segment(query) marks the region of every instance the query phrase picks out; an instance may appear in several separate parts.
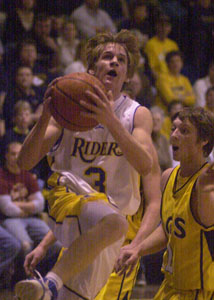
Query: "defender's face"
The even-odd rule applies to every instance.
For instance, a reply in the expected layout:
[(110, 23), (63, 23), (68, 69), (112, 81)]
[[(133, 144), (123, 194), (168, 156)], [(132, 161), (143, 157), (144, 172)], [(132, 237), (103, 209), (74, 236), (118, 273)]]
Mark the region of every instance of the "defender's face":
[(122, 89), (123, 85), (127, 78), (128, 59), (126, 51), (122, 45), (113, 43), (108, 43), (105, 47), (98, 60), (95, 65), (95, 67), (93, 71), (95, 76), (98, 77), (108, 90), (112, 90), (113, 94), (117, 97), (120, 93)]
[(196, 127), (188, 120), (181, 121), (178, 117), (173, 121), (170, 139), (170, 140), (172, 147), (173, 155), (173, 159), (177, 161), (182, 161), (187, 163), (189, 162), (193, 162), (195, 158), (199, 156), (199, 155), (203, 155), (203, 151), (202, 149), (204, 144), (203, 142), (198, 140), (198, 135)]

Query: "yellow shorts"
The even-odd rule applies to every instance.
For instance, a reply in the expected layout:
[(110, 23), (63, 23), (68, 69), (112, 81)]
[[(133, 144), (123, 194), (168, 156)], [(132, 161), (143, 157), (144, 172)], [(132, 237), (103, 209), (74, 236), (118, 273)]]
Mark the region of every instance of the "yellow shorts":
[(125, 274), (122, 276), (117, 275), (115, 272), (111, 273), (111, 274), (106, 284), (99, 293), (95, 299), (96, 300), (110, 300), (108, 299), (115, 300), (121, 300), (126, 299), (124, 300), (129, 300), (131, 296), (132, 290), (135, 284), (136, 280), (137, 273), (139, 268), (139, 262), (135, 267), (131, 274), (127, 277)]
[(210, 300), (214, 299), (214, 291), (194, 290), (186, 290), (188, 291), (179, 290), (169, 287), (166, 281), (167, 280), (164, 280), (160, 287), (159, 291), (157, 293), (154, 298), (154, 300)]
[(47, 197), (49, 208), (49, 216), (57, 223), (61, 223), (66, 217), (73, 216), (79, 216), (81, 212), (82, 208), (84, 204), (90, 201), (99, 201), (101, 200), (108, 203), (108, 197), (103, 193), (92, 193), (84, 195), (78, 195), (71, 191), (68, 187), (59, 185), (59, 179), (61, 175), (57, 173), (53, 173), (48, 180), (49, 187), (52, 187)]
[[(126, 275), (120, 276), (118, 276), (115, 272), (111, 273), (111, 274), (106, 284), (99, 293), (95, 299), (96, 300), (121, 300), (126, 299), (124, 300), (129, 300), (131, 296), (133, 288), (135, 284), (138, 271), (140, 265), (139, 261), (128, 278)], [(143, 215), (144, 208), (142, 202), (136, 214), (132, 216), (128, 216), (127, 219), (129, 226), (129, 227), (124, 244), (125, 245), (129, 244), (134, 238), (136, 234), (140, 227)]]

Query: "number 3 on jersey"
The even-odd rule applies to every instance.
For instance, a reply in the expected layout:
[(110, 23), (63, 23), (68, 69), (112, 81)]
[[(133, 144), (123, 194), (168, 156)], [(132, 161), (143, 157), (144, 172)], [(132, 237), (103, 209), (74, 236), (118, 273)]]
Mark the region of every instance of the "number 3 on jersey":
[(90, 176), (96, 175), (97, 177), (98, 178), (94, 180), (94, 186), (99, 192), (104, 193), (105, 193), (106, 189), (105, 180), (106, 182), (106, 174), (104, 170), (98, 167), (90, 167), (85, 171), (85, 175)]

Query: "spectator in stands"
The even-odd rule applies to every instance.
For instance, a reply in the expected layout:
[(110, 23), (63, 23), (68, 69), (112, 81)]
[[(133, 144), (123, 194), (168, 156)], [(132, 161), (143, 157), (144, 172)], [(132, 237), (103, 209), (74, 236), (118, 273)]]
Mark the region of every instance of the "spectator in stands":
[(206, 74), (208, 68), (208, 64), (210, 60), (214, 59), (214, 3), (210, 0), (197, 0), (192, 7), (189, 14), (190, 15), (189, 20), (190, 25), (188, 30), (190, 30), (189, 35), (191, 38), (192, 61), (196, 69), (198, 77), (204, 77)]
[(11, 278), (13, 274), (13, 267), (14, 260), (20, 251), (21, 249), (21, 243), (3, 227), (0, 224), (0, 277), (1, 277), (0, 284), (0, 289), (11, 288)]
[(183, 65), (183, 61), (182, 54), (178, 51), (170, 51), (166, 56), (166, 61), (168, 69), (168, 73), (164, 73), (159, 76), (156, 82), (157, 93), (156, 104), (160, 107), (166, 112), (168, 107), (169, 103), (175, 99), (182, 101), (185, 106), (193, 106), (195, 103), (195, 97), (192, 86), (189, 80), (186, 76), (182, 75), (181, 72)]
[(144, 48), (148, 40), (153, 34), (153, 28), (151, 25), (150, 20), (148, 14), (148, 4), (149, 3), (144, 0), (132, 0), (130, 1), (129, 10), (130, 16), (121, 22), (118, 27), (118, 30), (125, 29), (127, 29), (133, 31), (137, 36), (139, 40), (142, 49), (143, 48)]
[[(214, 86), (209, 88), (208, 89), (206, 93), (206, 103), (205, 108), (214, 114)], [(214, 148), (213, 150), (209, 156), (209, 160), (212, 161), (214, 161)]]
[(12, 44), (16, 43), (25, 38), (32, 38), (33, 33), (33, 29), (35, 18), (35, 4), (36, 0), (18, 0), (15, 5), (16, 7), (10, 9), (8, 14), (4, 28), (3, 42), (6, 44)]
[(160, 74), (169, 72), (168, 71), (168, 70), (165, 59), (166, 54), (170, 51), (176, 50), (180, 49), (179, 48), (176, 42), (168, 38), (169, 33), (170, 35), (171, 29), (171, 25), (169, 17), (165, 15), (160, 15), (157, 19), (155, 23), (155, 29), (156, 33), (155, 36), (150, 39), (147, 43), (145, 47), (145, 52), (148, 58), (149, 62), (149, 64), (153, 73), (153, 76), (157, 79)]
[(163, 134), (162, 136), (161, 130), (163, 122), (165, 115), (162, 109), (157, 106), (152, 106), (150, 110), (152, 114), (153, 120), (153, 124), (152, 139), (158, 155), (159, 164), (162, 172), (172, 166), (172, 163), (170, 155), (169, 146), (170, 148), (169, 142)]
[(6, 145), (7, 145), (12, 141), (17, 141), (21, 143), (23, 143), (26, 137), (29, 132), (30, 127), (32, 123), (32, 110), (31, 106), (28, 102), (21, 100), (20, 100), (14, 105), (13, 116), (13, 127), (8, 129), (0, 142), (0, 146), (1, 150), (0, 149), (1, 158), (2, 156), (3, 158)]
[[(5, 163), (3, 168), (0, 168), (0, 206), (2, 221), (2, 225), (15, 237), (21, 242), (22, 252), (24, 256), (32, 250), (43, 238), (49, 230), (48, 226), (42, 219), (38, 217), (38, 214), (44, 211), (44, 199), (40, 190), (39, 189), (37, 181), (31, 173), (20, 169), (17, 163), (17, 158), (21, 148), (21, 144), (17, 142), (12, 142), (7, 147), (5, 155)], [(55, 259), (60, 249), (60, 243), (55, 243), (50, 253), (49, 257), (46, 258), (46, 261)]]
[(9, 80), (12, 86), (14, 85), (15, 77), (15, 73), (17, 68), (22, 65), (28, 66), (32, 69), (33, 73), (33, 85), (36, 86), (46, 85), (54, 78), (47, 71), (41, 63), (39, 63), (38, 59), (38, 55), (35, 41), (31, 39), (27, 39), (29, 40), (22, 40), (18, 45), (17, 49), (16, 58), (14, 62), (10, 65), (9, 64), (7, 72)]
[(179, 100), (173, 100), (173, 101), (169, 103), (168, 108), (168, 113), (165, 117), (162, 125), (161, 132), (167, 139), (168, 141), (170, 138), (171, 131), (172, 125), (172, 119), (175, 114), (180, 111), (184, 108), (183, 102)]
[(76, 53), (74, 61), (69, 65), (68, 65), (64, 71), (64, 75), (76, 72), (86, 72), (87, 68), (87, 64), (86, 57), (85, 48), (86, 42), (85, 40), (81, 40), (78, 45), (76, 51)]
[(57, 40), (52, 37), (51, 38), (52, 21), (50, 16), (43, 14), (39, 14), (36, 18), (35, 20), (34, 33), (33, 37), (36, 42), (37, 49), (38, 53), (38, 61), (45, 67), (47, 71), (56, 72), (59, 60), (59, 49), (56, 41)]
[(100, 3), (100, 8), (104, 10), (110, 15), (114, 22), (116, 24), (121, 22), (121, 20), (128, 18), (130, 13), (129, 10), (128, 3), (126, 3), (130, 1), (124, 0), (112, 1), (106, 0), (102, 0)]
[(40, 13), (47, 13), (51, 16), (55, 15), (56, 13), (61, 15), (62, 14), (68, 16), (70, 16), (71, 11), (72, 11), (76, 8), (82, 4), (82, 0), (59, 0), (37, 0), (37, 4), (38, 10)]
[(6, 75), (5, 68), (2, 62), (2, 57), (0, 53), (0, 138), (4, 135), (5, 131), (5, 122), (3, 118), (3, 105), (5, 100), (6, 92), (8, 88), (8, 79)]
[[(33, 112), (32, 114), (32, 109), (30, 103), (22, 100), (20, 100), (14, 105), (13, 118), (13, 127), (8, 129), (2, 139), (0, 143), (0, 146), (1, 150), (0, 151), (1, 157), (4, 157), (4, 153), (5, 149), (9, 143), (16, 141), (22, 143), (23, 143), (35, 118)], [(34, 175), (35, 173), (40, 189), (42, 189), (45, 185), (45, 183), (48, 176), (49, 171), (49, 167), (45, 156), (31, 171)]]
[(148, 107), (146, 108), (150, 108), (154, 101), (154, 96), (152, 91), (152, 87), (150, 82), (146, 75), (140, 70), (137, 70), (134, 74), (134, 75), (124, 86), (124, 92), (125, 92), (133, 99), (134, 99), (142, 105)]
[(52, 22), (51, 27), (51, 36), (56, 39), (61, 35), (63, 28), (64, 22), (65, 24), (65, 19), (66, 17), (64, 15), (60, 14), (57, 13), (59, 12), (55, 12), (55, 13), (51, 18)]
[(12, 127), (12, 121), (13, 111), (15, 103), (19, 100), (25, 100), (31, 104), (33, 112), (33, 121), (36, 121), (39, 117), (41, 113), (42, 109), (43, 95), (44, 91), (41, 88), (33, 86), (33, 76), (32, 69), (27, 66), (19, 66), (16, 72), (15, 80), (15, 84), (14, 88), (9, 90), (6, 96), (3, 108), (3, 116), (5, 120), (6, 124), (6, 128)]
[(96, 33), (104, 31), (109, 31), (113, 33), (117, 31), (116, 27), (113, 21), (110, 16), (107, 12), (99, 8), (99, 4), (100, 0), (85, 0), (83, 4), (77, 8), (72, 12), (71, 17), (75, 23), (77, 28), (77, 30), (80, 36), (80, 38), (84, 38), (86, 39), (90, 38), (96, 34)]
[(214, 86), (212, 87), (211, 87), (207, 90), (206, 95), (206, 103), (205, 108), (213, 113), (214, 113)]
[(214, 60), (212, 61), (211, 61), (208, 68), (208, 72), (207, 76), (206, 76), (195, 81), (195, 82), (193, 86), (194, 92), (196, 96), (196, 101), (195, 105), (204, 107), (205, 105), (206, 99), (205, 101), (206, 95), (206, 93), (207, 89), (213, 86), (214, 86)]
[(65, 68), (69, 66), (75, 59), (77, 51), (77, 48), (80, 41), (77, 37), (76, 27), (73, 21), (69, 20), (64, 22), (62, 29), (61, 35), (57, 38), (57, 42), (59, 46), (59, 62), (61, 66), (62, 72), (66, 69)]

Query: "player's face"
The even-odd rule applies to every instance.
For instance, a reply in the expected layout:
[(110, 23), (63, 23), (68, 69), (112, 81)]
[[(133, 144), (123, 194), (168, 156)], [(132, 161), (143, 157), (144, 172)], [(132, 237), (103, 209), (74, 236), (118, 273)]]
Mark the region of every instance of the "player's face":
[(187, 119), (183, 121), (182, 121), (178, 118), (177, 118), (173, 121), (171, 134), (170, 138), (171, 146), (172, 144), (173, 158), (174, 160), (186, 163), (192, 163), (202, 156), (203, 156), (203, 152), (202, 147), (203, 149), (204, 142), (198, 140), (198, 136), (196, 127)]
[(112, 90), (113, 94), (115, 98), (119, 97), (121, 91), (124, 83), (127, 78), (127, 73), (128, 59), (126, 51), (122, 45), (113, 43), (108, 43), (105, 47), (103, 51), (95, 65), (95, 76), (99, 78), (103, 83), (108, 90)]

